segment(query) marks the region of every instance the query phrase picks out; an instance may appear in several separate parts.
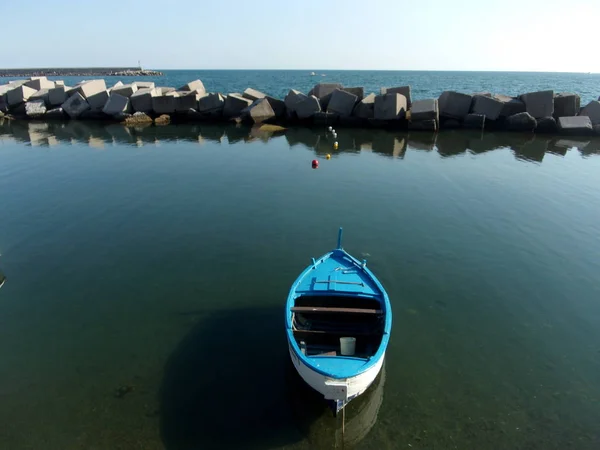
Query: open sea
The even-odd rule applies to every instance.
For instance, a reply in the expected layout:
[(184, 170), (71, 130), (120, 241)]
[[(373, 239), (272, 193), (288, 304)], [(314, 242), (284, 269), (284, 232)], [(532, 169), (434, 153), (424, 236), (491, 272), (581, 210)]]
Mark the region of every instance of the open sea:
[[(58, 123), (0, 121), (0, 270), (7, 278), (0, 292), (0, 449), (5, 450), (406, 449), (598, 450), (600, 440), (600, 139), (447, 130), (438, 134), (376, 130), (338, 129), (339, 150), (333, 151), (331, 136), (322, 128), (292, 128), (274, 135), (243, 127), (196, 124), (135, 128), (81, 121)], [(358, 258), (365, 258), (390, 295), (394, 323), (384, 370), (369, 391), (348, 405), (344, 428), (320, 398), (299, 380), (289, 362), (282, 310), (291, 283), (311, 260), (334, 247), (339, 226), (344, 226), (344, 247)], [(199, 77), (210, 91), (240, 91), (250, 86), (281, 97), (290, 86), (307, 91), (318, 79), (376, 88), (411, 83), (417, 99), (437, 95), (444, 89), (513, 93), (550, 88), (581, 93), (584, 103), (600, 94), (600, 75), (403, 72), (329, 72), (318, 78), (303, 72), (172, 71), (156, 82), (175, 87)], [(310, 167), (314, 158), (321, 160), (317, 171)]]

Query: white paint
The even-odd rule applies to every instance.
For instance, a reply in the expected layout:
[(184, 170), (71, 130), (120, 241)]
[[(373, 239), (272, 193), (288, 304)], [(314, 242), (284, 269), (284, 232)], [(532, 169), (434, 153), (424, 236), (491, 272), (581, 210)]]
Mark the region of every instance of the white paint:
[(315, 371), (303, 363), (295, 354), (289, 342), (288, 343), (289, 351), (293, 363), (300, 376), (307, 384), (320, 393), (328, 400), (341, 401), (346, 402), (356, 397), (366, 391), (376, 378), (382, 367), (385, 356), (385, 353), (376, 364), (366, 371), (355, 376), (343, 379), (336, 379), (325, 376)]

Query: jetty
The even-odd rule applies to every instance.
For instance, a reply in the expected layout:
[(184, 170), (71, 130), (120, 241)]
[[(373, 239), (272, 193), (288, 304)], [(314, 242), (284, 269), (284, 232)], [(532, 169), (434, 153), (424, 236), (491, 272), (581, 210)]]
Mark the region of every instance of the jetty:
[(29, 77), (52, 76), (56, 77), (75, 76), (162, 76), (164, 73), (154, 70), (147, 70), (140, 67), (94, 67), (90, 68), (40, 68), (18, 69), (0, 69), (0, 77)]
[(12, 119), (59, 120), (104, 120), (134, 123), (182, 121), (228, 121), (253, 124), (306, 125), (379, 128), (434, 132), (445, 129), (463, 129), (570, 135), (600, 135), (600, 99), (581, 106), (580, 96), (575, 93), (558, 93), (551, 90), (527, 93), (514, 97), (490, 92), (470, 93), (445, 91), (437, 98), (412, 100), (411, 86), (381, 87), (380, 92), (366, 94), (363, 87), (347, 87), (337, 83), (318, 83), (307, 94), (291, 88), (283, 99), (273, 97), (249, 86), (243, 93), (208, 92), (201, 80), (195, 80), (179, 87), (156, 86), (154, 82), (138, 81), (125, 84), (120, 81), (109, 87), (104, 79), (87, 80), (71, 87), (60, 81), (53, 81), (44, 76), (32, 77), (0, 85), (0, 114)]

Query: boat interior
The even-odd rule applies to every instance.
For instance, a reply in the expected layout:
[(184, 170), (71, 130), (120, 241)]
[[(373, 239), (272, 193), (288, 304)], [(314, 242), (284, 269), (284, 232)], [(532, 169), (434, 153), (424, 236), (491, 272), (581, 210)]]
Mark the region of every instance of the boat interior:
[(351, 356), (341, 354), (340, 337), (352, 337), (356, 338), (353, 357), (362, 358), (369, 358), (377, 352), (382, 339), (384, 328), (384, 313), (380, 301), (376, 299), (353, 296), (311, 296), (299, 296), (295, 301), (295, 305), (291, 309), (293, 333), (296, 341), (303, 352), (308, 356)]

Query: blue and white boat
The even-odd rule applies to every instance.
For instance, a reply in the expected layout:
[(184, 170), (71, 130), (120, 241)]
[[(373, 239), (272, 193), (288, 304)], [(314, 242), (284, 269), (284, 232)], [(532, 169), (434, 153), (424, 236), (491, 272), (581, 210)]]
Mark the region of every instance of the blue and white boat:
[(337, 414), (347, 403), (367, 390), (382, 368), (391, 330), (392, 314), (388, 295), (380, 282), (367, 267), (365, 260), (359, 261), (341, 248), (342, 230), (340, 227), (337, 248), (312, 262), (300, 275), (291, 287), (286, 304), (285, 321), (289, 350), (293, 364), (304, 381), (331, 402)]

